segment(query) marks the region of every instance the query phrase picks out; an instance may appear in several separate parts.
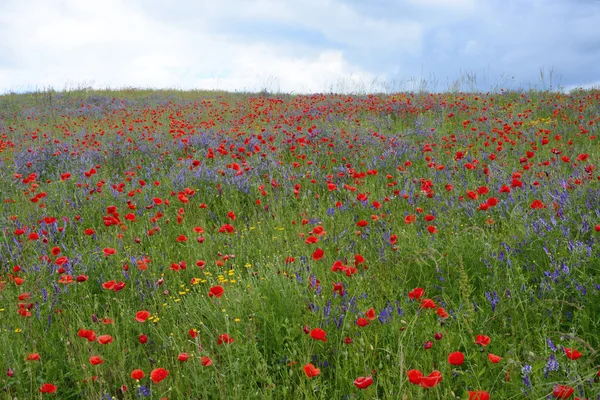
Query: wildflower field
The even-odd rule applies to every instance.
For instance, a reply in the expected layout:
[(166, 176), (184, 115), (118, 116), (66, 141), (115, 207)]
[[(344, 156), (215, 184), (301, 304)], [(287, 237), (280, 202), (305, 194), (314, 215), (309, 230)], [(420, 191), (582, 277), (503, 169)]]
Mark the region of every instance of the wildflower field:
[(370, 95), (291, 95), (127, 90), (11, 95), (0, 96), (0, 397), (10, 399), (538, 399), (600, 399), (600, 177), (599, 162), (600, 91), (462, 93)]

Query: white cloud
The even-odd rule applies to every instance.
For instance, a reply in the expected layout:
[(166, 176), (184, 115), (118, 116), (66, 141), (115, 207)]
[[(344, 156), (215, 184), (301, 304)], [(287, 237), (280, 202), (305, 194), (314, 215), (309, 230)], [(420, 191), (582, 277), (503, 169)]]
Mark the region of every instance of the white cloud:
[(486, 75), (485, 89), (503, 82), (503, 76), (515, 76), (514, 80), (525, 87), (539, 82), (539, 67), (554, 68), (563, 85), (578, 86), (579, 82), (596, 82), (600, 77), (597, 60), (600, 55), (600, 31), (592, 29), (600, 16), (600, 3), (586, 0), (538, 0), (531, 2), (511, 0), (243, 0), (31, 0), (0, 0), (0, 92), (50, 86), (57, 88), (93, 84), (98, 87), (163, 87), (256, 90), (264, 88), (289, 92), (376, 90), (382, 88), (371, 82), (401, 81), (409, 78), (434, 76), (452, 80), (460, 77), (463, 70)]
[[(259, 90), (265, 87), (275, 90), (300, 92), (325, 91), (342, 81), (346, 82), (348, 90), (357, 89), (357, 81), (370, 82), (374, 77), (369, 73), (347, 62), (342, 52), (335, 49), (317, 49), (299, 46), (289, 49), (284, 44), (246, 43), (225, 33), (215, 33), (150, 17), (143, 13), (136, 3), (123, 0), (110, 0), (99, 2), (70, 0), (60, 1), (14, 1), (2, 11), (0, 19), (0, 39), (14, 56), (11, 67), (0, 68), (0, 91), (31, 89), (44, 86), (63, 88), (66, 84), (93, 83), (97, 87), (121, 87), (126, 86), (199, 88), (237, 90)], [(271, 8), (264, 2), (265, 19), (271, 9), (276, 16), (293, 18), (290, 10)], [(342, 39), (343, 33), (333, 32), (332, 36)], [(371, 27), (374, 33), (378, 27)]]

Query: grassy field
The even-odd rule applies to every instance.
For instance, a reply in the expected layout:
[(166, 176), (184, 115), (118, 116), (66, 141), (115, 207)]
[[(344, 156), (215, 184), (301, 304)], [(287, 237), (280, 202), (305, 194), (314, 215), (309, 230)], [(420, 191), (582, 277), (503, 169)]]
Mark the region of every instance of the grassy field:
[(10, 399), (251, 399), (600, 399), (600, 171), (596, 169), (599, 150), (600, 91), (464, 93), (369, 95), (292, 95), (127, 90), (32, 93), (0, 96), (0, 348), (0, 397)]

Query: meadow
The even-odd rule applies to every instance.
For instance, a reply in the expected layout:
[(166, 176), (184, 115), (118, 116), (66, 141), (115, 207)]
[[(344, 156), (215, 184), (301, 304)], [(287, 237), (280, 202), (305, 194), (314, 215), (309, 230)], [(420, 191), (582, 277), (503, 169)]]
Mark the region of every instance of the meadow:
[(430, 93), (301, 95), (133, 90), (8, 94), (0, 97), (0, 394), (6, 399), (524, 399), (600, 399), (600, 172), (597, 168), (599, 150), (600, 91), (499, 91), (487, 93)]

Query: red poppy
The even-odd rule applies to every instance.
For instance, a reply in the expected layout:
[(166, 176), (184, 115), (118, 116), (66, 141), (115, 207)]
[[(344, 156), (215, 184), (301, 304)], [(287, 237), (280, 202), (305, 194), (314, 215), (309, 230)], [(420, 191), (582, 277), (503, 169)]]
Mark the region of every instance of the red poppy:
[(409, 299), (414, 299), (419, 300), (424, 294), (424, 289), (422, 288), (416, 288), (409, 292), (408, 295)]
[(485, 347), (486, 346), (490, 344), (491, 340), (489, 336), (483, 335), (478, 335), (477, 334), (475, 343)]
[(489, 355), (488, 353), (488, 358), (493, 364), (497, 363), (502, 360), (502, 357), (495, 355), (491, 353)]
[(319, 328), (314, 328), (310, 331), (310, 335), (313, 339), (325, 342), (327, 341), (326, 336), (326, 332), (323, 330)]
[(185, 362), (189, 359), (189, 355), (187, 353), (183, 352), (178, 355), (178, 360), (181, 362)]
[(233, 233), (235, 229), (234, 228), (232, 225), (228, 224), (224, 224), (219, 228), (219, 232), (222, 233)]
[(142, 310), (144, 311), (138, 311), (136, 314), (135, 321), (142, 323), (143, 323), (150, 317), (150, 313), (148, 311)]
[(49, 383), (44, 383), (39, 390), (42, 393), (49, 393), (51, 394), (56, 392), (58, 387), (53, 384)]
[(40, 360), (40, 355), (37, 353), (33, 353), (29, 354), (26, 360), (31, 361), (36, 361)]
[(168, 375), (169, 371), (163, 368), (157, 368), (157, 369), (152, 370), (150, 375), (151, 379), (154, 383), (158, 383), (165, 379)]
[(116, 283), (116, 281), (115, 280), (111, 280), (103, 283), (102, 286), (104, 289), (109, 290), (113, 289), (113, 288)]
[(82, 338), (86, 338), (89, 342), (92, 342), (96, 340), (96, 335), (94, 331), (93, 330), (89, 330), (81, 329), (78, 332), (78, 336)]
[(366, 227), (368, 224), (369, 223), (365, 220), (361, 220), (356, 223), (356, 226), (361, 227)]
[(312, 255), (313, 260), (319, 260), (323, 257), (324, 253), (323, 249), (317, 248)]
[(221, 334), (218, 338), (218, 345), (220, 345), (224, 343), (229, 344), (234, 342), (234, 338), (231, 337), (227, 334)]
[(112, 248), (104, 248), (103, 251), (104, 256), (107, 256), (116, 254), (116, 250)]
[(320, 369), (315, 367), (313, 364), (306, 364), (303, 368), (306, 375), (309, 379), (320, 375)]
[(423, 374), (420, 370), (412, 369), (408, 371), (407, 370), (407, 374), (409, 382), (416, 385), (420, 385)]
[(429, 225), (427, 228), (427, 229), (430, 234), (434, 234), (438, 232), (437, 228), (435, 226)]
[(366, 313), (366, 317), (370, 320), (374, 320), (376, 318), (375, 311), (373, 308), (370, 308)]
[(104, 363), (104, 360), (99, 356), (91, 356), (89, 359), (90, 363), (95, 366)]
[(574, 390), (572, 387), (564, 385), (555, 385), (553, 389), (553, 395), (558, 399), (567, 399), (571, 397), (574, 392)]
[(440, 382), (442, 381), (442, 376), (440, 372), (436, 370), (435, 369), (432, 373), (427, 376), (420, 379), (420, 385), (425, 388), (431, 388), (435, 386)]
[(309, 236), (305, 241), (306, 244), (314, 244), (318, 242), (320, 240), (317, 237), (313, 236)]
[(426, 308), (433, 309), (437, 308), (437, 306), (433, 300), (431, 299), (426, 298), (421, 301), (420, 307), (422, 308)]
[(449, 354), (448, 359), (449, 364), (457, 366), (463, 365), (465, 357), (463, 353), (459, 351), (457, 351)]
[(142, 344), (146, 344), (148, 341), (148, 336), (141, 334), (138, 338), (139, 343)]
[(480, 390), (476, 390), (478, 391), (469, 391), (469, 400), (489, 400), (490, 396), (488, 392), (486, 391)]
[(357, 325), (361, 327), (362, 327), (366, 326), (370, 324), (369, 320), (365, 318), (358, 318), (357, 321)]
[(131, 378), (137, 380), (141, 380), (145, 376), (144, 372), (140, 369), (136, 369), (131, 372)]
[(224, 293), (224, 288), (221, 286), (213, 286), (215, 287), (211, 287), (209, 292), (208, 295), (209, 297), (213, 297), (220, 298)]
[(365, 389), (369, 387), (369, 386), (373, 384), (373, 380), (371, 375), (367, 377), (357, 377), (354, 382), (354, 384), (357, 388), (361, 389)]
[(205, 356), (201, 357), (201, 364), (204, 366), (210, 366), (212, 365), (212, 361), (208, 356)]
[(571, 348), (564, 348), (565, 353), (567, 357), (568, 358), (572, 360), (576, 360), (582, 356), (583, 354), (578, 351), (578, 350)]
[(530, 208), (533, 209), (542, 209), (546, 208), (546, 205), (542, 202), (541, 201), (536, 199), (530, 204)]
[(98, 342), (101, 344), (105, 344), (112, 343), (113, 341), (113, 339), (111, 335), (102, 335), (98, 337)]
[(439, 317), (444, 319), (449, 317), (449, 315), (445, 310), (443, 307), (438, 307), (436, 311), (436, 312)]
[(184, 235), (182, 234), (177, 237), (176, 241), (180, 243), (186, 242), (189, 239)]

